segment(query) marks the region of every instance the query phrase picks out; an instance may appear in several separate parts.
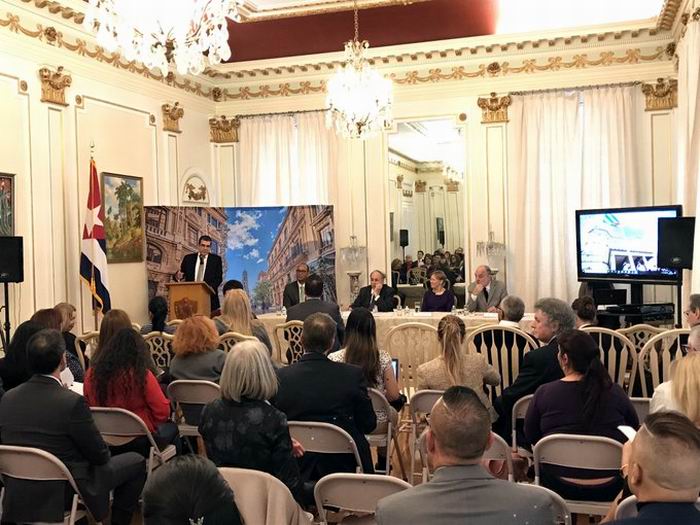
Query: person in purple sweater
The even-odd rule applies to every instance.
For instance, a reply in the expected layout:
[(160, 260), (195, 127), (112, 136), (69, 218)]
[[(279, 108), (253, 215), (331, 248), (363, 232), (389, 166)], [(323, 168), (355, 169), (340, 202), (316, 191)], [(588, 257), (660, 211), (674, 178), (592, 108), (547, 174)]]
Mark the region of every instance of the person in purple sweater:
[[(536, 391), (526, 414), (524, 432), (528, 443), (533, 446), (543, 437), (555, 433), (592, 435), (608, 437), (621, 442), (627, 441), (624, 435), (616, 428), (620, 425), (627, 425), (637, 429), (639, 422), (635, 409), (623, 389), (612, 381), (600, 358), (600, 351), (594, 339), (588, 334), (579, 330), (571, 330), (561, 334), (557, 339), (559, 350), (557, 358), (564, 374), (563, 378), (540, 386)], [(542, 483), (566, 498), (599, 501), (611, 501), (620, 490), (622, 480), (616, 475), (600, 485), (580, 485), (563, 480), (560, 476), (564, 475), (581, 479), (588, 477), (583, 471), (569, 472), (556, 472), (552, 465), (542, 471)], [(604, 478), (605, 474), (598, 472), (595, 478)]]
[(450, 312), (455, 304), (455, 297), (451, 290), (447, 290), (447, 279), (446, 275), (443, 271), (437, 270), (430, 275), (429, 281), (431, 289), (424, 294), (421, 306), (421, 311), (428, 312)]

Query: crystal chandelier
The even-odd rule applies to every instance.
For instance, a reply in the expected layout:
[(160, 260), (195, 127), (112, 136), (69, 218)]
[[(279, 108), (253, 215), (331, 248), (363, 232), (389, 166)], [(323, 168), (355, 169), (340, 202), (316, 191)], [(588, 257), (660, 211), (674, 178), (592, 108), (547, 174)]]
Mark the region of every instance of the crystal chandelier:
[(119, 50), (126, 60), (140, 62), (151, 69), (158, 68), (164, 76), (173, 62), (179, 74), (200, 74), (207, 63), (213, 65), (229, 59), (231, 55), (228, 40), (227, 18), (239, 19), (238, 8), (245, 0), (90, 0), (83, 26), (95, 33), (99, 44), (111, 52)]
[(357, 1), (354, 1), (354, 39), (345, 43), (345, 61), (343, 65), (327, 83), (327, 104), (329, 108), (327, 116), (327, 123), (329, 127), (335, 126), (336, 131), (346, 137), (365, 139), (380, 130), (391, 121), (392, 89), (392, 81), (385, 78), (369, 65), (364, 53), (369, 47), (368, 41), (359, 41), (359, 27)]

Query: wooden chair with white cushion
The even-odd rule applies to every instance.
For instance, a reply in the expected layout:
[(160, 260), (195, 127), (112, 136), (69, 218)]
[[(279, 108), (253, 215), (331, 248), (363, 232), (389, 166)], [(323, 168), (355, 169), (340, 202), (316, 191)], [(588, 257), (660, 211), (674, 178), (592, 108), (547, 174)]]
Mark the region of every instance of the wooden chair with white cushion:
[(529, 335), (518, 328), (498, 325), (485, 325), (476, 328), (467, 334), (466, 347), (469, 352), (476, 352), (485, 356), (487, 360), (499, 373), (501, 377), (501, 384), (493, 388), (495, 395), (500, 396), (503, 390), (512, 384), (518, 376), (520, 362), (524, 354), (538, 347), (537, 342)]
[[(395, 477), (370, 474), (335, 473), (323, 477), (317, 483), (314, 489), (314, 495), (321, 525), (327, 525), (327, 509), (331, 508), (335, 513), (360, 515), (369, 518), (361, 523), (374, 523), (372, 516), (375, 512), (380, 499), (413, 487), (408, 483)], [(354, 519), (351, 523), (359, 523)]]
[[(0, 445), (0, 474), (13, 478), (37, 482), (47, 482), (66, 481), (74, 493), (72, 498), (70, 512), (65, 512), (63, 523), (72, 525), (86, 516), (87, 512), (78, 508), (78, 504), (84, 504), (82, 497), (73, 476), (63, 462), (51, 453), (35, 448), (4, 445)], [(6, 488), (3, 488), (0, 494), (0, 500), (4, 500)], [(41, 504), (39, 501), (34, 504)]]
[[(377, 425), (374, 431), (366, 436), (370, 447), (386, 447), (386, 462), (384, 470), (384, 474), (389, 474), (389, 469), (392, 453), (394, 449), (398, 457), (401, 471), (404, 478), (406, 477), (405, 469), (398, 440), (398, 429), (396, 424), (391, 421), (391, 413), (395, 412), (384, 395), (379, 390), (372, 388), (368, 388), (368, 393), (374, 410), (377, 415)], [(380, 421), (380, 416), (384, 419)]]
[(231, 331), (225, 333), (220, 336), (218, 348), (228, 353), (235, 345), (237, 343), (245, 341), (258, 341), (257, 337), (250, 335), (250, 336)]
[[(74, 346), (80, 363), (84, 370), (86, 370), (85, 355), (90, 359), (98, 346), (99, 338), (99, 331), (90, 331), (77, 336), (76, 335)], [(81, 341), (85, 346), (85, 351), (84, 354), (81, 345)]]
[[(600, 479), (617, 477), (621, 466), (622, 446), (618, 441), (605, 437), (567, 434), (553, 434), (543, 438), (535, 444), (533, 451), (535, 475), (535, 484), (540, 485), (542, 466), (548, 465), (593, 471), (600, 471)], [(597, 515), (606, 515), (612, 502), (583, 501), (579, 500), (565, 500), (570, 512)]]
[(157, 445), (152, 434), (142, 419), (132, 412), (122, 408), (90, 407), (97, 428), (106, 443), (111, 446), (118, 446), (126, 444), (140, 437), (145, 437), (150, 445), (149, 455), (147, 459), (147, 472), (149, 476), (154, 469), (176, 456), (176, 449), (174, 445), (168, 445), (162, 451)]
[(590, 335), (596, 342), (601, 352), (601, 359), (607, 370), (612, 380), (628, 392), (631, 393), (635, 384), (638, 370), (637, 355), (637, 351), (633, 342), (624, 335), (617, 331), (606, 328), (594, 326), (592, 326), (581, 329)]
[(162, 332), (154, 331), (144, 335), (144, 341), (151, 354), (153, 361), (158, 368), (163, 369), (169, 368), (173, 357), (172, 344), (175, 336)]
[(417, 384), (416, 370), (418, 366), (439, 356), (439, 345), (436, 328), (429, 324), (417, 322), (410, 322), (401, 324), (390, 329), (386, 336), (384, 348), (393, 358), (399, 358), (399, 376), (398, 381), (401, 391), (410, 400), (416, 390)]
[(422, 390), (415, 393), (409, 406), (410, 420), (410, 440), (409, 444), (410, 450), (410, 475), (409, 482), (414, 483), (415, 467), (415, 456), (416, 450), (418, 450), (422, 469), (426, 466), (427, 462), (423, 451), (419, 445), (420, 438), (419, 431), (422, 421), (421, 416), (430, 414), (434, 405), (442, 396), (445, 391), (439, 390)]
[(167, 322), (166, 323), (167, 326), (173, 326), (177, 327), (180, 323), (181, 325), (183, 321), (182, 319), (174, 319)]
[[(684, 355), (681, 349), (685, 337), (690, 333), (690, 329), (673, 329), (665, 331), (650, 338), (641, 351), (638, 357), (639, 373), (642, 389), (642, 397), (650, 397), (654, 389), (664, 382), (670, 380), (671, 363)], [(647, 385), (648, 377), (651, 381), (651, 385)]]
[(298, 441), (303, 447), (306, 452), (313, 452), (327, 454), (353, 454), (356, 461), (356, 470), (359, 474), (363, 472), (362, 462), (355, 442), (351, 435), (343, 429), (333, 424), (319, 422), (289, 421), (288, 424), (290, 436)]
[(292, 320), (275, 326), (274, 331), (274, 337), (278, 353), (277, 360), (281, 363), (291, 364), (296, 362), (300, 359), (304, 352), (302, 341), (303, 329), (303, 321)]

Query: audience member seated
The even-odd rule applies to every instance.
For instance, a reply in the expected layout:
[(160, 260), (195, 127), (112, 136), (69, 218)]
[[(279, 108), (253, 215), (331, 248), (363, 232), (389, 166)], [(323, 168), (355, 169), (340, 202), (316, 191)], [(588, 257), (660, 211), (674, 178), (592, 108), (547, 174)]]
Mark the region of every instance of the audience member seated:
[(32, 321), (25, 321), (18, 326), (14, 333), (3, 358), (0, 359), (0, 376), (5, 391), (12, 389), (28, 380), (32, 375), (29, 370), (27, 359), (27, 343), (34, 335), (42, 329), (41, 325)]
[(227, 332), (236, 332), (243, 335), (254, 336), (264, 344), (267, 348), (269, 353), (272, 354), (272, 345), (267, 332), (261, 321), (253, 318), (251, 306), (247, 294), (242, 289), (231, 289), (224, 296), (224, 301), (222, 307), (222, 314), (214, 320), (219, 336)]
[(425, 263), (424, 262), (424, 253), (422, 250), (418, 250), (415, 263), (417, 267), (423, 267)]
[(466, 334), (466, 328), (462, 319), (453, 315), (447, 315), (441, 319), (438, 325), (438, 336), (441, 347), (441, 356), (420, 365), (417, 369), (417, 390), (428, 389), (445, 390), (452, 386), (467, 386), (476, 392), (484, 405), (489, 410), (492, 421), (496, 419), (496, 415), (484, 390), (484, 384), (495, 385), (500, 384), (500, 375), (487, 361), (485, 355), (466, 353), (464, 349), (464, 341)]
[(361, 288), (355, 301), (352, 303), (351, 308), (356, 308), (360, 307), (369, 309), (370, 311), (389, 312), (393, 311), (395, 303), (394, 298), (394, 290), (385, 284), (385, 276), (380, 270), (374, 270), (370, 275), (370, 285)]
[(155, 296), (149, 301), (148, 308), (150, 321), (142, 326), (141, 330), (141, 334), (145, 335), (153, 331), (170, 334), (174, 334), (176, 330), (176, 326), (166, 324), (168, 319), (168, 305), (165, 297), (159, 296)]
[(196, 455), (185, 455), (173, 459), (153, 472), (143, 492), (143, 525), (173, 525), (178, 524), (189, 525), (242, 525), (242, 519), (236, 505), (233, 492), (214, 464), (206, 458)]
[(311, 315), (315, 313), (325, 313), (330, 316), (336, 324), (336, 332), (333, 351), (339, 350), (344, 341), (344, 335), (345, 327), (338, 305), (321, 299), (323, 292), (323, 280), (318, 274), (312, 274), (306, 280), (305, 288), (306, 292), (306, 301), (288, 309), (286, 321), (290, 321), (295, 320), (304, 321)]
[(500, 523), (537, 524), (553, 524), (554, 512), (551, 501), (547, 495), (532, 492), (514, 483), (493, 478), (481, 465), (482, 456), (492, 443), (489, 414), (474, 391), (462, 386), (453, 386), (447, 390), (433, 408), (426, 437), (428, 466), (435, 472), (431, 481), (387, 497), (379, 501), (376, 513), (377, 525), (434, 524), (450, 524), (489, 525)]
[(264, 471), (281, 480), (290, 490), (297, 500), (301, 502), (301, 478), (295, 456), (303, 455), (303, 450), (298, 444), (295, 448), (290, 437), (285, 414), (267, 402), (277, 393), (278, 386), (276, 375), (266, 348), (259, 341), (245, 341), (238, 344), (227, 356), (221, 379), (221, 398), (207, 405), (202, 412), (199, 429), (204, 441), (208, 457), (219, 467), (236, 467)]
[[(304, 320), (302, 342), (305, 352), (298, 362), (278, 370), (279, 388), (272, 404), (285, 413), (289, 421), (314, 421), (334, 424), (346, 430), (353, 438), (357, 446), (365, 473), (373, 473), (369, 446), (364, 434), (372, 432), (376, 425), (376, 416), (367, 392), (367, 386), (362, 369), (353, 365), (332, 362), (326, 355), (334, 346), (336, 329), (335, 322), (327, 313), (313, 313)], [(322, 455), (306, 453), (301, 462), (302, 477), (303, 481), (320, 479), (324, 475), (336, 472), (355, 472), (356, 461), (352, 455)]]
[(586, 327), (593, 326), (597, 324), (596, 314), (597, 312), (595, 304), (592, 297), (588, 296), (584, 296), (574, 300), (571, 306), (576, 315), (575, 325), (578, 330)]
[(394, 290), (398, 290), (398, 285), (403, 284), (400, 279), (401, 264), (402, 264), (400, 259), (397, 258), (391, 261), (391, 286)]
[[(172, 348), (175, 355), (171, 362), (169, 372), (171, 379), (204, 380), (218, 383), (220, 378), (226, 357), (226, 353), (218, 347), (219, 338), (213, 321), (204, 315), (195, 315), (184, 320), (178, 327), (173, 341)], [(230, 294), (224, 300), (224, 311)]]
[[(62, 333), (64, 321), (60, 311), (54, 308), (48, 308), (46, 309), (41, 309), (34, 313), (30, 320), (40, 325), (42, 329), (47, 329), (56, 330)], [(73, 381), (84, 382), (84, 371), (76, 354), (74, 348), (72, 352), (68, 352), (66, 356), (67, 360), (68, 368), (73, 377)], [(69, 374), (68, 379), (71, 378)]]
[[(62, 386), (59, 376), (66, 365), (65, 343), (59, 331), (43, 329), (31, 338), (27, 346), (27, 360), (33, 375), (27, 382), (7, 393), (0, 404), (0, 439), (3, 444), (39, 448), (57, 456), (70, 471), (96, 521), (104, 521), (109, 513), (110, 491), (114, 490), (110, 523), (129, 525), (146, 478), (145, 459), (136, 453), (121, 454), (110, 458), (109, 450), (97, 429), (85, 398)], [(49, 489), (45, 484), (5, 478), (5, 494), (3, 504), (3, 521), (63, 522), (64, 499), (64, 483)]]
[(409, 254), (405, 259), (401, 266), (400, 271), (400, 279), (402, 283), (409, 284), (409, 273), (411, 269), (417, 266), (417, 264), (413, 262), (412, 258)]
[(545, 345), (525, 353), (519, 368), (519, 373), (515, 381), (508, 387), (503, 390), (502, 395), (494, 402), (494, 407), (499, 415), (498, 424), (495, 428), (504, 439), (511, 440), (511, 415), (513, 406), (520, 398), (534, 393), (539, 386), (562, 378), (563, 374), (558, 361), (558, 350), (557, 336), (561, 333), (574, 329), (575, 315), (571, 307), (559, 299), (545, 298), (535, 302), (534, 320), (532, 324), (533, 336)]
[[(541, 386), (536, 391), (526, 414), (524, 430), (527, 442), (532, 446), (543, 437), (555, 433), (592, 435), (608, 437), (623, 442), (627, 439), (617, 428), (622, 424), (636, 429), (639, 425), (637, 413), (624, 390), (612, 381), (599, 356), (600, 352), (597, 344), (591, 336), (579, 330), (572, 330), (560, 334), (557, 338), (559, 349), (558, 358), (564, 377)], [(568, 471), (563, 475), (558, 469), (553, 476), (554, 467), (547, 465), (541, 471), (542, 484), (552, 489), (566, 499), (597, 501), (612, 501), (622, 488), (622, 480), (617, 477), (599, 485), (583, 485), (563, 480), (560, 476), (583, 478)], [(593, 474), (597, 479), (602, 476)]]
[(626, 477), (628, 486), (637, 498), (638, 516), (609, 522), (610, 525), (661, 524), (687, 525), (700, 523), (700, 513), (695, 504), (700, 488), (700, 429), (684, 416), (673, 412), (660, 412), (649, 415), (633, 440), (625, 445), (622, 470)]
[[(61, 330), (66, 346), (66, 351), (74, 356), (79, 363), (79, 358), (75, 346), (76, 336), (72, 333), (76, 320), (76, 310), (75, 306), (69, 303), (63, 302), (57, 304), (54, 308), (61, 314), (62, 320)], [(89, 360), (85, 354), (85, 344), (81, 340), (80, 345), (86, 369), (89, 365)], [(84, 371), (80, 375), (81, 379), (75, 376), (76, 381), (84, 381)]]
[(684, 312), (687, 321), (690, 328), (700, 324), (700, 294), (691, 294), (689, 299), (689, 303), (688, 308)]
[(306, 282), (309, 275), (309, 266), (305, 263), (299, 263), (296, 268), (296, 280), (287, 284), (284, 289), (283, 294), (283, 306), (287, 309), (300, 303), (304, 302), (307, 296), (306, 286)]
[(471, 312), (497, 312), (499, 306), (502, 301), (508, 294), (504, 283), (492, 279), (492, 272), (490, 268), (484, 264), (476, 268), (474, 275), (475, 281), (469, 284), (467, 291), (468, 295), (466, 309)]
[(455, 305), (455, 297), (451, 290), (447, 290), (447, 278), (444, 272), (440, 270), (436, 270), (430, 275), (429, 282), (431, 289), (425, 292), (422, 300), (421, 311), (428, 312), (450, 312)]
[(222, 295), (225, 296), (228, 291), (237, 289), (240, 290), (244, 290), (244, 287), (241, 281), (234, 279), (225, 282), (222, 288)]
[[(700, 352), (694, 351), (675, 362), (671, 380), (660, 384), (655, 390), (650, 403), (650, 413), (661, 411), (673, 411), (682, 413), (700, 428)], [(690, 339), (698, 339), (700, 335), (700, 326), (696, 326), (691, 333)]]
[(132, 328), (132, 323), (128, 315), (125, 311), (118, 309), (110, 309), (103, 317), (100, 326), (98, 341), (96, 348), (91, 349), (91, 355), (89, 356), (92, 361), (96, 361), (99, 357), (102, 348), (106, 346), (111, 338), (119, 331), (126, 328)]
[[(170, 412), (170, 403), (163, 393), (155, 376), (147, 367), (147, 350), (143, 337), (131, 328), (124, 328), (112, 336), (100, 355), (87, 372), (84, 387), (84, 393), (88, 404), (92, 407), (122, 408), (131, 411), (142, 419), (160, 446), (166, 445), (174, 442), (177, 435), (177, 426), (169, 420)], [(139, 438), (119, 449), (136, 451), (147, 457), (150, 446), (145, 438)]]

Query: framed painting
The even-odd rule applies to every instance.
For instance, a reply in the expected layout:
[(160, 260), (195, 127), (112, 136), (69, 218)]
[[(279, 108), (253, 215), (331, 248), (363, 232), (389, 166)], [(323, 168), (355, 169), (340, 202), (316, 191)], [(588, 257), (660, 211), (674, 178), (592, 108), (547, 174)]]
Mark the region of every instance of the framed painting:
[(102, 172), (102, 194), (105, 217), (104, 223), (107, 249), (107, 263), (117, 263), (140, 262), (144, 261), (144, 239), (143, 178)]
[(14, 229), (15, 213), (15, 195), (14, 174), (0, 173), (0, 236), (14, 236), (15, 228)]

